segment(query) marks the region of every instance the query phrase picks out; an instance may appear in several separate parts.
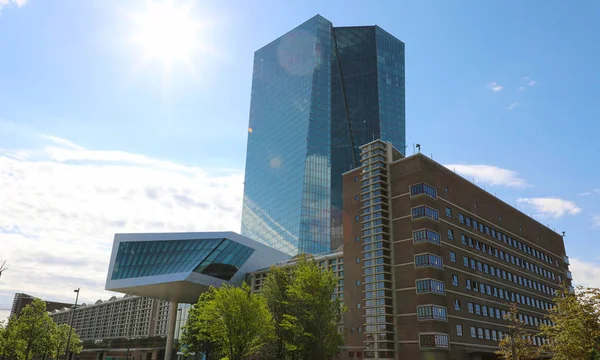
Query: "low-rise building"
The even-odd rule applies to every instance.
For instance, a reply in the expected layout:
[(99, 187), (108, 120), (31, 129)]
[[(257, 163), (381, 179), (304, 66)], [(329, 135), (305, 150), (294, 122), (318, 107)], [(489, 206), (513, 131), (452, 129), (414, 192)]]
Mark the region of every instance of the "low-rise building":
[[(22, 309), (26, 307), (27, 305), (31, 304), (36, 297), (23, 293), (16, 293), (13, 302), (10, 315), (11, 317), (13, 316), (18, 317)], [(49, 311), (53, 311), (53, 310), (71, 306), (73, 304), (43, 300), (46, 305), (46, 309)]]

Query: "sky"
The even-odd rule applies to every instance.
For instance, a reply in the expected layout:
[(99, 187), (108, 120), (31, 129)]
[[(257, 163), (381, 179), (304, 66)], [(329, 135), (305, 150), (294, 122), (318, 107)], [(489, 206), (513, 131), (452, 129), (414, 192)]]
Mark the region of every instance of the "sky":
[(253, 52), (318, 13), (338, 26), (377, 24), (406, 43), (406, 118), (408, 153), (416, 142), (424, 152), (560, 233), (566, 231), (565, 242), (576, 284), (600, 287), (600, 167), (598, 135), (600, 131), (600, 81), (599, 2), (591, 0), (568, 2), (558, 0), (448, 1), (206, 1), (0, 0), (0, 260), (6, 260), (9, 268), (0, 279), (0, 309), (10, 308), (15, 292), (24, 292), (50, 300), (73, 301), (73, 289), (81, 287), (81, 301), (90, 303), (113, 295), (103, 291), (114, 232), (239, 230), (252, 73)]

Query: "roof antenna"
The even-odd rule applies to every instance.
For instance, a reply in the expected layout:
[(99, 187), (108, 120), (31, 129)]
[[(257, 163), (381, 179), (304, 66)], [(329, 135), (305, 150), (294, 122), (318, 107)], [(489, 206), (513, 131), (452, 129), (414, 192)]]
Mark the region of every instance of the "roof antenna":
[(562, 231), (562, 237), (564, 238), (566, 235), (565, 231)]
[(420, 154), (421, 146), (420, 144), (416, 144), (416, 148), (418, 149), (418, 154), (419, 152)]

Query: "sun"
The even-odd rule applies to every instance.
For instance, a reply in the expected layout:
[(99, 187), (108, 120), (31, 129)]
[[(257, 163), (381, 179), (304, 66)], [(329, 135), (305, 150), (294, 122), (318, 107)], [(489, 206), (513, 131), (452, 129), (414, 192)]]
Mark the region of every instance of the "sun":
[(160, 1), (146, 1), (146, 11), (133, 15), (134, 29), (133, 41), (141, 46), (145, 63), (153, 61), (161, 62), (165, 70), (170, 70), (175, 63), (180, 62), (190, 65), (191, 59), (195, 52), (202, 48), (201, 23), (193, 18), (192, 13), (193, 5), (192, 1), (181, 4), (176, 3), (172, 0), (164, 0)]

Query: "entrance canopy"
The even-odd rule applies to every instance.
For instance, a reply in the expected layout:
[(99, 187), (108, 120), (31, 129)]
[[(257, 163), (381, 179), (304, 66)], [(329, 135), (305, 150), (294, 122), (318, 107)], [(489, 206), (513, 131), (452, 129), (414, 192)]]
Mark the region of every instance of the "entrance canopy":
[(291, 256), (233, 232), (197, 232), (195, 233), (153, 233), (119, 234), (115, 235), (106, 284), (106, 290), (154, 298), (179, 303), (195, 303), (201, 293), (207, 290), (211, 286), (217, 287), (223, 284), (241, 285), (248, 273), (288, 260)]

